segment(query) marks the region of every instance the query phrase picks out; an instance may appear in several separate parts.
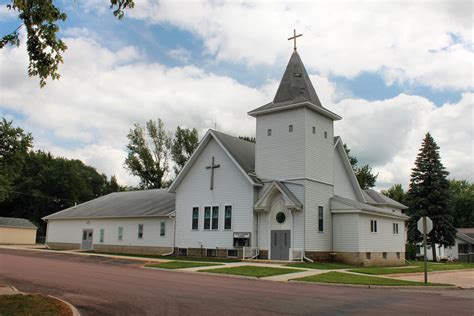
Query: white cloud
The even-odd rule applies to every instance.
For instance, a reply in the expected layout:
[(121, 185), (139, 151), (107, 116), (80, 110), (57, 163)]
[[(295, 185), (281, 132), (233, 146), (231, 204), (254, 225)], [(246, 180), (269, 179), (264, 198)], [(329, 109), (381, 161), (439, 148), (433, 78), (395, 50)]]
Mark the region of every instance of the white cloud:
[(295, 28), (304, 35), (297, 45), (307, 66), (325, 76), (332, 74), (351, 78), (363, 72), (380, 72), (389, 84), (396, 82), (427, 85), (437, 89), (472, 89), (474, 55), (472, 33), (472, 2), (468, 0), (425, 2), (401, 1), (392, 2), (326, 1), (284, 3), (260, 2), (190, 1), (186, 3), (171, 1), (137, 0), (135, 8), (127, 14), (132, 17), (155, 23), (168, 23), (193, 33), (201, 38), (208, 52), (218, 60), (242, 63), (247, 65), (264, 64), (274, 65), (285, 62), (292, 45), (286, 42), (286, 37)]
[[(121, 182), (127, 184), (138, 183), (122, 167), (125, 158), (126, 134), (134, 122), (142, 123), (146, 120), (161, 117), (169, 129), (174, 129), (177, 125), (198, 128), (201, 134), (216, 123), (219, 130), (236, 135), (253, 136), (256, 122), (246, 112), (271, 100), (277, 88), (278, 81), (270, 81), (260, 88), (252, 88), (239, 83), (231, 78), (206, 72), (194, 66), (168, 68), (157, 63), (144, 64), (142, 53), (135, 47), (125, 47), (117, 51), (108, 50), (92, 39), (83, 37), (65, 39), (69, 48), (65, 56), (65, 63), (61, 68), (62, 80), (50, 82), (44, 89), (39, 89), (37, 79), (26, 77), (27, 57), (24, 46), (0, 50), (0, 109), (17, 112), (22, 115), (21, 127), (33, 132), (37, 149), (51, 150), (54, 154), (81, 159), (109, 175), (116, 174)], [(464, 93), (462, 100), (455, 104), (448, 104), (438, 107), (424, 97), (401, 94), (388, 100), (372, 101), (352, 98), (323, 76), (312, 74), (311, 79), (323, 103), (331, 110), (343, 116), (343, 120), (336, 123), (336, 131), (350, 147), (362, 163), (370, 163), (379, 174), (378, 186), (383, 188), (395, 183), (407, 184), (411, 168), (424, 134), (429, 130), (440, 146), (442, 159), (452, 177), (463, 178), (474, 181), (472, 166), (473, 132), (473, 93)]]
[(191, 58), (191, 53), (190, 51), (186, 49), (181, 47), (177, 47), (177, 48), (171, 50), (167, 52), (167, 55), (172, 58), (179, 61), (184, 63), (188, 63)]

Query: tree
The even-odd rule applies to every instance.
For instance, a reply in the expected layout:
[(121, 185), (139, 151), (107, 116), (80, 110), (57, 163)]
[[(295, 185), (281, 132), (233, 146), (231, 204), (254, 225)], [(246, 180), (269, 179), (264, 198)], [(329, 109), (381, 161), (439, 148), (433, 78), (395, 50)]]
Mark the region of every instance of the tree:
[(12, 185), (17, 178), (25, 162), (25, 159), (28, 152), (32, 147), (32, 143), (33, 139), (31, 133), (25, 133), (20, 127), (13, 127), (13, 122), (2, 118), (0, 125), (0, 202), (6, 199), (9, 195)]
[(403, 204), (405, 203), (405, 199), (406, 193), (405, 193), (401, 184), (395, 184), (387, 190), (383, 190), (380, 192), (386, 196), (390, 197), (390, 198)]
[(350, 155), (350, 150), (347, 144), (343, 144), (346, 153), (353, 170), (360, 186), (364, 190), (368, 189), (375, 186), (376, 180), (379, 174), (374, 174), (371, 167), (367, 164), (361, 167), (358, 167), (358, 159), (354, 156)]
[(408, 240), (415, 243), (422, 241), (422, 236), (417, 229), (417, 221), (423, 216), (429, 216), (433, 222), (433, 229), (428, 236), (429, 242), (431, 246), (433, 254), (433, 260), (436, 261), (436, 249), (435, 244), (449, 246), (453, 244), (456, 231), (453, 225), (453, 219), (449, 211), (448, 205), (449, 199), (449, 183), (446, 177), (449, 173), (445, 169), (441, 161), (439, 153), (439, 148), (431, 135), (427, 133), (423, 141), (415, 162), (415, 166), (412, 170), (410, 183), (407, 197), (407, 201), (409, 208), (407, 214), (411, 217), (408, 221)]
[[(20, 42), (19, 37), (19, 29), (24, 25), (27, 33), (27, 50), (29, 57), (29, 61), (28, 72), (29, 76), (38, 76), (40, 80), (40, 87), (44, 87), (49, 76), (53, 80), (61, 78), (57, 68), (63, 61), (62, 55), (67, 48), (66, 44), (56, 36), (60, 29), (58, 23), (66, 20), (68, 16), (53, 4), (54, 0), (9, 0), (11, 1), (7, 6), (8, 10), (18, 11), (18, 18), (23, 22), (15, 30), (4, 36), (0, 41), (0, 49), (8, 45), (19, 46)], [(134, 7), (134, 0), (110, 0), (110, 9), (114, 9), (113, 14), (119, 19), (123, 18), (125, 9)]]
[(474, 184), (469, 182), (465, 180), (453, 180), (455, 179), (449, 181), (450, 208), (450, 212), (453, 217), (453, 223), (454, 227), (460, 228), (467, 227), (474, 227)]
[(172, 140), (171, 151), (171, 155), (174, 162), (174, 171), (176, 176), (179, 173), (196, 148), (199, 141), (198, 136), (198, 132), (195, 128), (191, 129), (187, 128), (182, 128), (178, 126), (175, 132), (174, 139)]
[(119, 184), (116, 176), (114, 175), (112, 175), (110, 179), (110, 192), (116, 192), (125, 191), (125, 188)]
[(254, 137), (242, 136), (237, 137), (242, 140), (244, 140), (252, 143), (256, 143), (256, 138)]
[(129, 144), (127, 145), (128, 155), (125, 161), (125, 167), (131, 174), (140, 178), (140, 187), (149, 189), (156, 188), (162, 188), (166, 183), (169, 170), (169, 160), (171, 143), (171, 139), (167, 134), (162, 121), (159, 117), (157, 121), (150, 120), (146, 123), (146, 127), (135, 124), (128, 134)]

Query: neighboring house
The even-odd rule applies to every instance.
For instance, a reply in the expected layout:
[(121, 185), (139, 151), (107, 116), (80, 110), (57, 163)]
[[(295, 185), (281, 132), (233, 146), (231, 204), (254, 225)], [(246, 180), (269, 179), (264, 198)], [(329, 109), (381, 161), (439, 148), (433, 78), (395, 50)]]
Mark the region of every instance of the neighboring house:
[(26, 219), (22, 218), (0, 217), (0, 244), (35, 244), (36, 240), (37, 227), (33, 223)]
[[(456, 260), (462, 262), (474, 262), (474, 228), (458, 228), (456, 234), (455, 243), (453, 246), (447, 247), (440, 245), (436, 244), (437, 258), (438, 260), (443, 259), (447, 259)], [(427, 246), (427, 260), (433, 260), (431, 246)], [(417, 246), (417, 256), (423, 256), (422, 246)]]
[[(108, 251), (135, 252), (163, 252), (173, 249), (175, 254), (186, 256), (233, 257), (255, 257), (274, 260), (333, 260), (363, 265), (403, 264), (405, 257), (405, 220), (409, 218), (401, 212), (405, 206), (373, 190), (361, 190), (344, 149), (342, 139), (334, 134), (334, 122), (342, 118), (325, 108), (320, 101), (296, 50), (291, 57), (273, 101), (247, 113), (256, 119), (256, 144), (211, 129), (204, 135), (197, 148), (168, 190), (157, 190), (115, 193), (46, 217), (48, 223), (47, 242), (50, 247), (70, 247)], [(166, 226), (166, 236), (160, 236), (162, 224)], [(142, 239), (136, 237), (140, 230), (145, 229)], [(120, 226), (124, 235), (118, 241)]]

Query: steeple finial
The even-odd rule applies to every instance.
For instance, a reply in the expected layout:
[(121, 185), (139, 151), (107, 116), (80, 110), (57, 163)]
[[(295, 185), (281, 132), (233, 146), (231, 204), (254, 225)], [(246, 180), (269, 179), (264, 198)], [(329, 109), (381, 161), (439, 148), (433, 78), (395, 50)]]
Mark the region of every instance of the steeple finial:
[(297, 37), (301, 37), (302, 35), (303, 34), (296, 35), (296, 31), (294, 28), (294, 36), (287, 39), (289, 40), (293, 40), (294, 42), (294, 51), (298, 50), (297, 49), (296, 44), (296, 39)]

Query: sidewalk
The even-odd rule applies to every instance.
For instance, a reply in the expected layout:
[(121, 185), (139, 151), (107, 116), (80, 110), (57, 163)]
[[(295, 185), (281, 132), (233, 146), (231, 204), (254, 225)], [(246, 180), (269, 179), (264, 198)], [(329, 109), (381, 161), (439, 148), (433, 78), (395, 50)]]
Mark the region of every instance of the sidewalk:
[[(460, 270), (456, 271), (446, 271), (428, 272), (428, 282), (435, 283), (453, 284), (454, 285), (464, 289), (474, 289), (474, 270)], [(395, 274), (385, 275), (387, 277), (394, 279), (398, 279), (402, 280), (424, 282), (424, 273), (413, 273), (411, 274), (407, 274), (399, 275)]]

